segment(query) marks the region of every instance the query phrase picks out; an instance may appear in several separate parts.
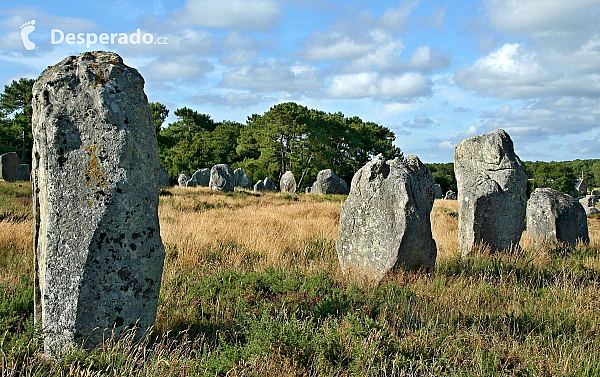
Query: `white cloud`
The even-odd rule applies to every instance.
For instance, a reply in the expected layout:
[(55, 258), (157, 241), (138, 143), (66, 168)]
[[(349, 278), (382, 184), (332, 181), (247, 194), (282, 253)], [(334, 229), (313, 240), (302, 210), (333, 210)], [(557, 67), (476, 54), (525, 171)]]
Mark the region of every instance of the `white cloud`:
[(369, 72), (365, 73), (336, 75), (332, 77), (331, 82), (326, 90), (328, 96), (335, 98), (387, 97), (396, 97), (409, 98), (429, 96), (431, 93), (432, 82), (429, 78), (418, 73), (411, 72), (398, 76), (385, 76), (375, 72)]
[(255, 90), (265, 92), (287, 92), (304, 91), (318, 88), (320, 81), (317, 76), (317, 71), (309, 66), (299, 64), (291, 65), (285, 65), (273, 60), (267, 60), (225, 72), (220, 84), (222, 86), (234, 88)]
[(413, 128), (422, 129), (426, 128), (435, 123), (435, 122), (426, 115), (422, 114), (420, 114), (415, 117), (414, 121), (403, 121), (402, 123), (402, 127), (409, 128)]
[(575, 141), (570, 145), (570, 151), (575, 154), (579, 156), (585, 156), (593, 158), (597, 158), (600, 154), (600, 133), (594, 137), (584, 139)]
[(394, 8), (388, 8), (384, 13), (382, 17), (381, 21), (385, 28), (389, 30), (401, 30), (405, 28), (408, 19), (410, 15), (415, 8), (419, 4), (420, 0), (414, 0), (410, 1), (405, 1), (399, 4), (399, 6)]
[(411, 56), (410, 61), (405, 66), (406, 68), (429, 72), (438, 69), (447, 68), (450, 64), (450, 54), (444, 54), (439, 49), (426, 46), (421, 46), (416, 49)]
[(235, 108), (244, 108), (268, 101), (274, 102), (276, 100), (272, 97), (266, 97), (257, 93), (247, 92), (231, 92), (223, 95), (211, 93), (199, 93), (189, 99), (196, 103), (201, 104), (210, 103), (223, 106)]
[[(356, 39), (338, 32), (332, 32), (327, 34), (319, 33), (314, 34), (307, 40), (308, 46), (303, 53), (305, 59), (313, 61), (320, 61), (336, 59), (345, 60), (352, 60), (363, 56), (376, 50), (380, 45), (375, 38), (378, 36), (379, 31), (371, 31), (366, 37), (356, 38)], [(405, 46), (401, 45), (402, 49)]]
[(172, 11), (168, 16), (168, 22), (172, 27), (191, 26), (196, 26), (231, 29), (256, 30), (265, 30), (274, 26), (280, 18), (281, 7), (275, 0), (230, 0), (226, 1), (216, 0), (187, 0), (183, 8)]
[[(528, 50), (519, 43), (512, 44), (506, 43), (500, 48), (477, 60), (472, 67), (459, 68), (454, 75), (457, 83), (465, 88), (493, 97), (508, 98), (534, 98), (544, 96), (579, 96), (596, 97), (600, 96), (600, 74), (594, 72), (589, 74), (576, 70), (576, 65), (568, 67), (556, 63), (563, 61), (575, 61), (575, 57), (567, 57), (563, 55), (547, 56), (543, 58), (544, 65), (537, 53)], [(587, 45), (587, 56), (593, 56), (598, 53), (593, 46)], [(595, 63), (593, 59), (589, 59), (586, 68)]]
[(202, 78), (204, 74), (213, 70), (214, 66), (208, 61), (189, 55), (190, 56), (184, 56), (168, 58), (158, 58), (154, 60), (149, 64), (139, 69), (151, 79), (159, 81), (185, 79), (195, 79)]

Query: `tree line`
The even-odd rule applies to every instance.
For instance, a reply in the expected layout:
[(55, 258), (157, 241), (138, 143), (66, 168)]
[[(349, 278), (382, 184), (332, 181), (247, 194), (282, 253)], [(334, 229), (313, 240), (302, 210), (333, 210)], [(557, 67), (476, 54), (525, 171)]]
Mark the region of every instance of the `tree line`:
[[(233, 121), (215, 121), (208, 115), (186, 107), (175, 109), (176, 122), (164, 124), (170, 112), (163, 103), (150, 103), (161, 161), (174, 183), (180, 173), (192, 174), (197, 169), (225, 162), (233, 168), (240, 167), (256, 181), (268, 176), (277, 181), (288, 170), (293, 172), (301, 189), (311, 185), (320, 170), (330, 168), (349, 183), (354, 173), (374, 156), (382, 152), (387, 158), (403, 157), (401, 149), (394, 146), (395, 134), (386, 127), (356, 117), (347, 117), (340, 112), (329, 113), (290, 102), (276, 105), (263, 114), (251, 114), (245, 124)], [(31, 106), (33, 79), (21, 78), (6, 86), (0, 96), (0, 154), (14, 151), (24, 158), (24, 163), (30, 163), (32, 144), (31, 121), (32, 110)], [(589, 187), (600, 187), (600, 159), (557, 162), (524, 162), (529, 181), (529, 190), (541, 187), (550, 187), (565, 193), (571, 193), (576, 179), (583, 173)], [(457, 189), (453, 163), (426, 164), (433, 176), (436, 183), (440, 184), (443, 192)]]

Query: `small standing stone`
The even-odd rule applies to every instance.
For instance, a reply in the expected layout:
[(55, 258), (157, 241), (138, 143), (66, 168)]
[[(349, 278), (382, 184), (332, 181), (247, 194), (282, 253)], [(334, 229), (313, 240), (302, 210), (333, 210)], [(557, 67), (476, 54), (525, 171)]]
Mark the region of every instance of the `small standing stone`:
[(30, 172), (29, 165), (27, 164), (20, 164), (17, 169), (16, 174), (16, 180), (19, 181), (30, 181)]
[(574, 198), (568, 195), (563, 194), (551, 188), (538, 188), (532, 193), (527, 205), (527, 232), (537, 248), (547, 244), (565, 243), (569, 245), (575, 245), (578, 241), (589, 242), (588, 228), (586, 214), (582, 205)]
[(493, 251), (509, 249), (518, 246), (524, 228), (527, 203), (526, 189), (527, 185), (527, 178), (523, 164), (514, 151), (512, 139), (504, 130), (497, 130), (490, 133), (468, 138), (459, 143), (455, 150), (455, 171), (459, 194), (459, 249), (464, 254), (469, 253), (475, 245), (488, 245)]
[(34, 84), (32, 106), (33, 151), (32, 176), (33, 185), (35, 278), (35, 322), (42, 329), (44, 350), (47, 355), (59, 355), (71, 344), (81, 344), (88, 349), (94, 347), (113, 332), (117, 334), (136, 325), (145, 330), (154, 325), (162, 274), (164, 255), (158, 218), (158, 182), (155, 176), (160, 164), (154, 122), (143, 87), (145, 82), (138, 71), (125, 65), (116, 53), (96, 51), (69, 57), (45, 70)]
[(596, 202), (598, 202), (600, 199), (600, 190), (596, 189), (594, 189), (591, 191), (591, 195), (594, 196)]
[(244, 189), (252, 189), (252, 181), (251, 177), (247, 174), (244, 174), (242, 178), (241, 179), (239, 186), (240, 187)]
[(190, 178), (187, 174), (183, 174), (182, 172), (178, 178), (178, 185), (181, 187), (185, 187), (187, 186), (187, 182), (191, 179)]
[(241, 185), (244, 175), (243, 169), (241, 168), (236, 168), (234, 172), (234, 187), (241, 187)]
[(232, 169), (226, 164), (218, 164), (213, 166), (210, 172), (210, 179), (209, 186), (212, 190), (217, 191), (229, 192), (234, 191), (234, 175)]
[(158, 177), (158, 184), (159, 188), (165, 188), (170, 187), (170, 178), (166, 169), (161, 165), (159, 166)]
[(434, 195), (435, 199), (442, 199), (443, 197), (442, 189), (440, 185), (441, 184), (434, 184)]
[(330, 169), (326, 169), (319, 172), (315, 181), (311, 188), (311, 193), (318, 194), (348, 194), (349, 191), (346, 182), (342, 179)]
[(266, 177), (263, 182), (264, 183), (265, 191), (277, 191), (277, 188), (273, 182), (269, 177)]
[(446, 193), (444, 198), (447, 200), (457, 200), (457, 195), (454, 191), (450, 190), (449, 189)]
[(266, 190), (265, 187), (263, 180), (259, 180), (254, 186), (254, 191), (258, 192), (262, 192)]
[(17, 176), (17, 170), (20, 164), (20, 159), (15, 152), (11, 152), (0, 155), (0, 179), (11, 182), (16, 180)]
[(197, 170), (192, 176), (191, 179), (195, 184), (196, 186), (207, 187), (209, 186), (210, 178), (210, 169), (206, 168), (205, 168)]
[(294, 176), (292, 172), (290, 171), (286, 171), (283, 175), (280, 180), (280, 189), (282, 193), (287, 193), (292, 194), (296, 192), (296, 181)]
[(336, 248), (342, 271), (373, 281), (380, 281), (386, 273), (395, 268), (414, 269), (421, 267), (434, 267), (437, 253), (436, 243), (432, 237), (430, 215), (434, 200), (433, 179), (429, 171), (416, 156), (408, 156), (404, 160), (396, 159), (388, 161), (380, 154), (360, 169), (353, 177), (350, 194), (343, 205), (340, 220), (339, 235)]
[(578, 201), (585, 207), (595, 207), (597, 201), (594, 195), (588, 195)]

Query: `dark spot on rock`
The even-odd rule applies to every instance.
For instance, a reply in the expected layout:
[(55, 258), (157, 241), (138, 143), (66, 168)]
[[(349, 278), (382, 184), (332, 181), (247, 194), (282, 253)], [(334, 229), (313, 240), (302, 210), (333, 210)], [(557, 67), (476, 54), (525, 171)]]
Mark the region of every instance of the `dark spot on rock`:
[(116, 189), (117, 193), (121, 194), (123, 191), (121, 188), (118, 188)]
[(132, 243), (129, 245), (132, 250), (135, 251), (137, 248), (136, 244), (134, 243)]
[(121, 317), (117, 317), (115, 320), (115, 326), (117, 327), (121, 327), (124, 323), (124, 319)]
[(140, 233), (136, 232), (132, 234), (132, 237), (134, 240), (141, 237)]

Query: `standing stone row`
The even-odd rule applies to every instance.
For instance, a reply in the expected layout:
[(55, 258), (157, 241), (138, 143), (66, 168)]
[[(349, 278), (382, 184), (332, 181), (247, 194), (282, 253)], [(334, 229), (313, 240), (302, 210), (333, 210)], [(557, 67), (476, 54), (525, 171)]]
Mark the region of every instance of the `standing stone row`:
[(113, 331), (117, 333), (136, 326), (146, 329), (154, 325), (163, 266), (164, 252), (158, 219), (158, 183), (155, 175), (146, 173), (159, 171), (159, 159), (154, 123), (144, 90), (144, 81), (138, 71), (125, 65), (120, 57), (113, 53), (97, 51), (69, 57), (44, 71), (33, 86), (33, 186), (35, 277), (35, 322), (42, 329), (44, 351), (48, 356), (58, 355), (72, 344), (82, 344), (87, 348), (95, 347)]

